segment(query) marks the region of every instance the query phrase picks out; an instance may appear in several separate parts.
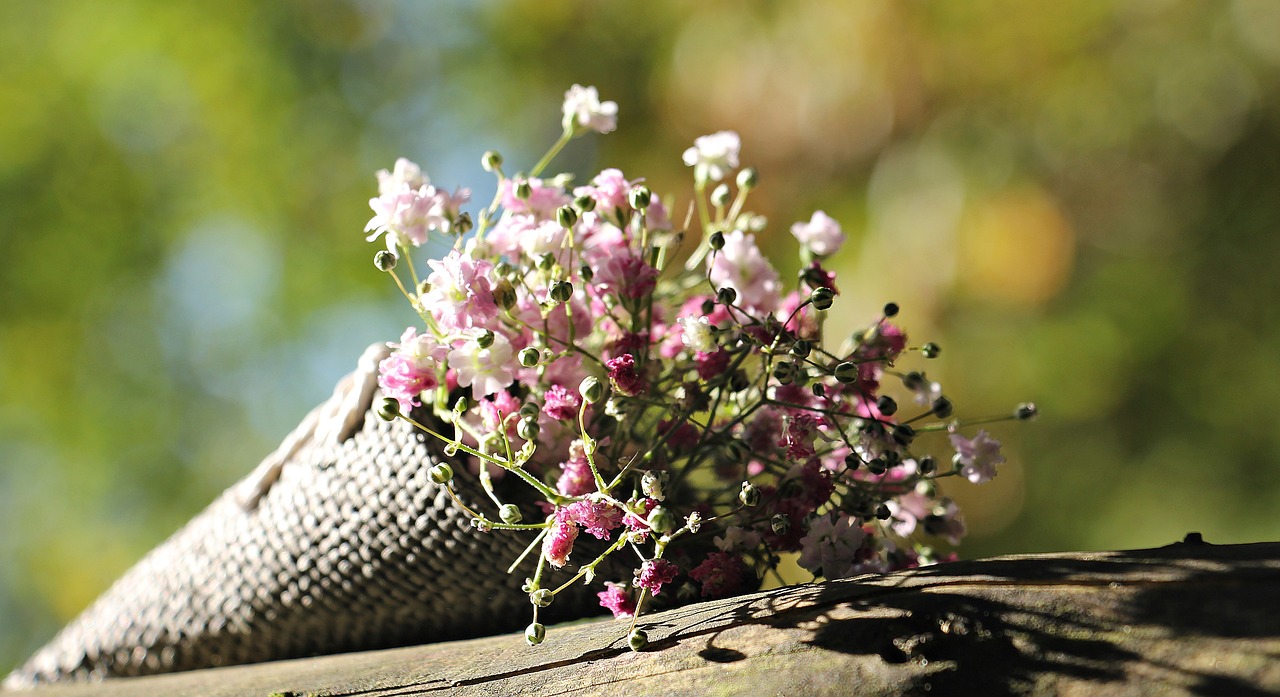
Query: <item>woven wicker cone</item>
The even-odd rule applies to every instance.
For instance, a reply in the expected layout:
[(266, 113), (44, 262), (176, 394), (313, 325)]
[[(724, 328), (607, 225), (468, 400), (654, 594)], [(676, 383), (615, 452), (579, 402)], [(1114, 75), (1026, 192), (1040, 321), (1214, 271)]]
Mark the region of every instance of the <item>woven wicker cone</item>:
[[(209, 507), (133, 567), (98, 600), (6, 680), (5, 687), (22, 687), (49, 681), (142, 675), (437, 641), (517, 630), (530, 621), (531, 605), (519, 586), (532, 571), (534, 553), (517, 574), (504, 573), (532, 539), (532, 533), (478, 533), (443, 488), (428, 478), (428, 469), (442, 458), (437, 442), (401, 420), (389, 423), (369, 413), (368, 405), (382, 401), (376, 393), (363, 403), (364, 422), (337, 442), (303, 442), (253, 507), (246, 507), (240, 494), (256, 473), (220, 496)], [(557, 621), (601, 612), (591, 588), (578, 584), (540, 612), (542, 621)], [(463, 500), (493, 509), (466, 465), (457, 465), (455, 479)]]

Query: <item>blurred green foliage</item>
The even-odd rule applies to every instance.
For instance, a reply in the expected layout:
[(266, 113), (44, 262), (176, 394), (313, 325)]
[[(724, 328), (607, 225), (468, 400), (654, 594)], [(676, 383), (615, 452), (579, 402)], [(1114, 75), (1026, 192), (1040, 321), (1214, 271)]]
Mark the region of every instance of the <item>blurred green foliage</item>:
[(376, 171), (402, 154), (420, 162), (439, 185), (468, 184), (486, 201), (493, 187), (477, 164), (480, 152), (495, 147), (513, 164), (530, 162), (557, 134), (559, 98), (570, 83), (593, 84), (622, 107), (618, 133), (576, 142), (558, 164), (583, 176), (615, 164), (688, 202), (689, 178), (678, 157), (695, 136), (726, 128), (743, 134), (745, 160), (762, 170), (754, 207), (774, 220), (764, 244), (790, 255), (789, 223), (824, 207), (855, 239), (838, 260), (845, 316), (870, 317), (885, 300), (899, 301), (915, 341), (939, 340), (945, 352), (929, 369), (968, 414), (998, 413), (1033, 398), (1045, 414), (1035, 425), (996, 427), (1012, 461), (988, 487), (958, 489), (973, 531), (965, 555), (1162, 545), (1195, 528), (1217, 543), (1280, 539), (1280, 428), (1271, 412), (1280, 390), (1280, 273), (1280, 5), (1270, 0), (904, 3), (872, 2), (435, 2), (0, 2), (0, 529), (0, 667), (20, 661), (146, 551), (259, 461), (372, 342), (395, 337), (409, 318), (373, 266), (361, 235)]

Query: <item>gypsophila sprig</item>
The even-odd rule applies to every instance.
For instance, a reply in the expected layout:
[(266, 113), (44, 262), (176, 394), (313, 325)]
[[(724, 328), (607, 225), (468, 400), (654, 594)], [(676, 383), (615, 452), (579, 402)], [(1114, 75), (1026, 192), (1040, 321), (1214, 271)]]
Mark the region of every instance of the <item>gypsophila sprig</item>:
[[(403, 158), (379, 174), (368, 238), (386, 246), (374, 259), (378, 271), (391, 275), (418, 315), (379, 366), (383, 419), (405, 419), (437, 442), (454, 465), (437, 464), (429, 475), (471, 519), (476, 534), (528, 535), (526, 554), (500, 563), (510, 574), (535, 553), (537, 566), (525, 583), (533, 618), (525, 637), (532, 646), (545, 639), (537, 612), (577, 582), (599, 583), (599, 605), (632, 622), (628, 635), (637, 651), (648, 643), (635, 618), (650, 608), (753, 591), (787, 554), (813, 575), (833, 579), (945, 561), (934, 545), (960, 542), (966, 527), (956, 503), (942, 494), (941, 480), (981, 484), (994, 478), (1005, 459), (990, 432), (969, 428), (999, 420), (1029, 420), (1038, 410), (1027, 402), (998, 417), (957, 419), (943, 387), (914, 365), (940, 353), (937, 343), (912, 344), (896, 319), (901, 309), (893, 302), (851, 337), (830, 337), (825, 320), (839, 296), (835, 273), (823, 264), (847, 239), (838, 222), (820, 210), (790, 226), (803, 270), (795, 284), (786, 284), (756, 242), (768, 222), (746, 209), (748, 193), (760, 185), (755, 169), (740, 169), (741, 140), (729, 130), (698, 138), (681, 158), (692, 170), (696, 229), (676, 229), (664, 198), (618, 168), (605, 169), (572, 189), (569, 174), (543, 174), (569, 140), (616, 128), (617, 104), (601, 100), (595, 88), (575, 85), (564, 95), (561, 138), (525, 173), (504, 174), (502, 156), (490, 150), (480, 161), (498, 180), (494, 202), (474, 216), (463, 210), (470, 192), (437, 190), (417, 165)], [(426, 261), (422, 280), (408, 255), (433, 233), (453, 242), (444, 257)], [(454, 486), (470, 472), (489, 498), (465, 504)], [(499, 474), (523, 486), (526, 493), (506, 501), (493, 484)], [(700, 239), (680, 264), (683, 239)]]

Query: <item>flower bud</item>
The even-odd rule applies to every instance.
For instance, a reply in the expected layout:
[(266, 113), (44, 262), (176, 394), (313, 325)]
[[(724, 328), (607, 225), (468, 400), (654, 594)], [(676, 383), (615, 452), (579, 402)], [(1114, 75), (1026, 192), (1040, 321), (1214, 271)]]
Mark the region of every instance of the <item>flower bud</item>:
[(503, 160), (502, 156), (498, 152), (490, 150), (485, 152), (482, 156), (482, 168), (487, 172), (492, 172), (501, 167)]
[(527, 441), (531, 441), (536, 439), (540, 431), (540, 427), (536, 418), (522, 418), (517, 425), (517, 435), (521, 438)]
[(834, 301), (834, 294), (830, 288), (820, 286), (811, 293), (810, 299), (815, 308), (819, 310), (826, 310), (830, 308)]
[(874, 475), (882, 475), (888, 470), (888, 463), (882, 458), (875, 458), (866, 463), (869, 472)]
[(454, 414), (460, 415), (465, 413), (470, 407), (469, 401), (465, 395), (458, 398), (453, 407)]
[(556, 259), (554, 255), (548, 253), (537, 256), (535, 263), (537, 268), (542, 271), (550, 271), (556, 263)]
[(896, 303), (890, 302), (885, 305), (883, 309), (883, 313), (886, 318), (891, 318), (895, 316), (899, 313), (899, 307)]
[(452, 225), (451, 232), (457, 235), (464, 235), (472, 230), (474, 226), (473, 220), (470, 213), (464, 211), (459, 214), (457, 218), (453, 220)]
[(780, 383), (784, 385), (790, 384), (794, 381), (796, 373), (796, 368), (795, 364), (786, 361), (782, 361), (775, 364), (772, 373), (773, 377)]
[(638, 652), (644, 649), (648, 644), (648, 637), (646, 632), (642, 629), (636, 628), (629, 634), (628, 643), (632, 651)]
[(527, 627), (525, 637), (527, 644), (533, 646), (542, 643), (545, 637), (545, 626), (540, 623), (534, 622)]
[(731, 287), (722, 287), (717, 292), (717, 302), (723, 305), (731, 305), (737, 300), (737, 291)]
[(594, 275), (594, 271), (590, 265), (582, 264), (579, 268), (579, 277), (585, 282), (592, 282)]
[(454, 474), (451, 466), (446, 463), (440, 463), (431, 467), (428, 472), (430, 479), (434, 482), (442, 485), (447, 483), (453, 478)]
[(877, 399), (876, 408), (879, 413), (885, 416), (891, 416), (896, 413), (898, 406), (895, 400), (891, 397), (887, 395), (882, 395)]
[(732, 392), (739, 392), (746, 389), (752, 384), (744, 369), (740, 368), (734, 372), (729, 381), (729, 386)]
[(574, 289), (573, 284), (567, 281), (557, 281), (550, 287), (550, 295), (552, 299), (559, 303), (567, 302), (572, 297)]
[(551, 590), (543, 588), (533, 591), (530, 595), (530, 599), (533, 604), (538, 607), (547, 607), (553, 602), (554, 596)]
[(558, 208), (556, 212), (556, 219), (560, 226), (567, 229), (572, 228), (579, 218), (577, 212), (573, 207), (565, 205)]
[(848, 384), (853, 382), (857, 379), (858, 373), (858, 366), (851, 362), (846, 361), (839, 364), (834, 368), (833, 373), (834, 377), (840, 382), (844, 384)]
[(604, 397), (605, 389), (603, 384), (595, 376), (589, 376), (580, 383), (579, 392), (585, 401), (592, 404), (598, 402)]
[(725, 237), (722, 231), (717, 231), (712, 233), (708, 240), (709, 245), (712, 250), (719, 250), (723, 248), (725, 243)]
[(589, 195), (584, 194), (575, 198), (572, 204), (574, 208), (581, 212), (588, 212), (593, 211), (596, 206), (596, 200)]
[(784, 514), (779, 513), (772, 516), (770, 522), (771, 528), (776, 535), (786, 535), (790, 528), (791, 522), (789, 517)]
[(384, 398), (381, 406), (378, 411), (380, 418), (387, 421), (392, 421), (400, 414), (400, 406), (398, 401), (393, 398)]
[(937, 357), (940, 353), (941, 349), (940, 345), (934, 342), (928, 342), (922, 348), (922, 353), (925, 358), (932, 359)]
[(395, 268), (398, 260), (394, 254), (387, 250), (381, 250), (374, 255), (374, 264), (377, 269), (384, 272), (389, 272)]
[(730, 190), (727, 184), (721, 183), (711, 192), (711, 201), (715, 206), (720, 207), (727, 205), (730, 199)]
[(915, 429), (907, 424), (900, 424), (894, 428), (892, 435), (893, 439), (899, 444), (903, 446), (909, 446), (914, 439), (915, 435)]
[(790, 350), (791, 354), (799, 358), (805, 358), (812, 352), (812, 342), (802, 339), (794, 342)]
[(676, 518), (668, 509), (660, 505), (655, 507), (649, 512), (648, 521), (650, 528), (659, 533), (666, 533), (670, 532), (676, 528), (677, 524)]
[(519, 362), (523, 367), (532, 368), (537, 365), (540, 355), (537, 349), (530, 347), (526, 347), (518, 352), (518, 358)]
[(937, 471), (937, 459), (930, 455), (926, 455), (918, 460), (917, 465), (921, 474), (925, 475), (929, 475)]
[(540, 412), (539, 406), (533, 402), (525, 402), (520, 408), (518, 413), (523, 417), (528, 418), (536, 417)]
[(907, 389), (914, 391), (919, 391), (925, 387), (926, 380), (922, 373), (915, 371), (911, 371), (902, 377), (902, 382)]
[(882, 503), (876, 508), (875, 517), (880, 520), (886, 520), (890, 518), (892, 514), (888, 506)]
[(651, 470), (644, 473), (641, 480), (641, 491), (646, 496), (661, 501), (666, 498), (665, 488), (669, 481), (670, 476), (667, 472)]
[(517, 299), (517, 295), (513, 286), (509, 280), (502, 278), (492, 287), (492, 295), (496, 304), (503, 309), (510, 309), (515, 306)]
[(1038, 409), (1036, 405), (1030, 402), (1019, 404), (1014, 413), (1015, 418), (1022, 421), (1028, 421), (1034, 419), (1038, 414)]
[(932, 405), (932, 413), (939, 418), (948, 418), (953, 412), (953, 406), (950, 400), (944, 396), (935, 399)]
[(844, 465), (851, 471), (857, 470), (863, 463), (862, 459), (857, 455), (851, 453), (844, 458)]
[(488, 348), (492, 346), (496, 338), (494, 332), (491, 330), (486, 329), (477, 335), (475, 339), (477, 346), (482, 349)]
[(638, 211), (646, 209), (650, 204), (652, 197), (652, 192), (647, 186), (639, 185), (632, 188), (629, 193), (628, 198), (630, 205), (633, 209)]
[(528, 200), (532, 192), (530, 183), (526, 180), (520, 180), (515, 184), (514, 191), (516, 198), (523, 201)]
[(748, 507), (753, 507), (759, 504), (761, 496), (759, 489), (753, 484), (744, 481), (738, 496), (741, 503)]
[(749, 191), (757, 186), (758, 182), (758, 174), (755, 168), (751, 167), (747, 167), (739, 171), (736, 178), (737, 186), (744, 191)]
[(520, 522), (523, 517), (521, 512), (517, 506), (513, 504), (503, 504), (499, 510), (499, 516), (502, 522), (509, 524), (516, 524)]
[(818, 382), (812, 385), (812, 392), (815, 397), (821, 398), (825, 398), (825, 384)]

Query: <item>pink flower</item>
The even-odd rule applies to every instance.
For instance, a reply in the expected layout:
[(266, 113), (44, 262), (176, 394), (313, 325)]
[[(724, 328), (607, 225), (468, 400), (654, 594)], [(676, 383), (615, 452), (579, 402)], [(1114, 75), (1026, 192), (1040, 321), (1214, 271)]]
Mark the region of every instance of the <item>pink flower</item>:
[(635, 601), (627, 591), (626, 586), (611, 582), (605, 582), (606, 590), (597, 593), (601, 606), (610, 610), (615, 619), (629, 618), (634, 616), (636, 611)]
[(559, 568), (565, 566), (572, 551), (574, 543), (579, 533), (579, 527), (562, 515), (563, 508), (557, 514), (550, 530), (543, 542), (543, 555), (552, 566)]
[(786, 449), (788, 457), (794, 460), (805, 460), (815, 454), (814, 442), (819, 423), (818, 419), (811, 412), (803, 411), (798, 411), (783, 418), (786, 428), (782, 438), (778, 441), (777, 446)]
[(811, 219), (808, 223), (798, 222), (791, 227), (791, 232), (801, 244), (808, 248), (814, 255), (825, 256), (835, 253), (845, 241), (845, 237), (839, 224), (820, 210), (813, 213)]
[(624, 222), (631, 212), (628, 196), (633, 184), (627, 181), (619, 169), (604, 169), (592, 180), (590, 185), (574, 188), (574, 196), (589, 196), (596, 202), (595, 213), (604, 218), (620, 223)]
[(581, 404), (581, 398), (578, 392), (556, 383), (550, 387), (544, 395), (543, 413), (553, 420), (562, 421), (576, 418)]
[(632, 354), (626, 353), (605, 362), (611, 384), (621, 394), (627, 396), (633, 396), (643, 393), (646, 388), (645, 382), (636, 371), (635, 359)]
[(738, 555), (722, 552), (711, 552), (702, 563), (689, 572), (689, 576), (702, 585), (701, 596), (711, 598), (721, 598), (730, 596), (742, 591), (748, 570)]
[(628, 531), (638, 534), (641, 540), (647, 539), (650, 528), (648, 521), (648, 514), (659, 504), (656, 499), (645, 497), (636, 502), (629, 503), (628, 506), (637, 512), (628, 512), (623, 521)]
[(756, 245), (754, 235), (745, 234), (740, 230), (733, 230), (724, 236), (724, 247), (708, 258), (710, 281), (718, 288), (732, 288), (737, 294), (737, 305), (759, 312), (772, 313), (778, 304), (781, 287), (778, 275)]
[(860, 573), (859, 552), (867, 536), (867, 532), (845, 513), (840, 513), (838, 519), (833, 520), (831, 513), (810, 521), (808, 533), (801, 540), (802, 552), (797, 563), (815, 575), (820, 573), (828, 579), (846, 578)]
[(364, 230), (370, 233), (366, 239), (372, 241), (381, 235), (386, 235), (386, 244), (389, 251), (398, 256), (400, 248), (410, 245), (418, 246), (426, 241), (429, 230), (435, 229), (448, 232), (459, 215), (459, 207), (470, 199), (469, 189), (459, 188), (453, 195), (433, 187), (417, 165), (404, 158), (398, 158), (392, 172), (382, 170), (377, 173), (379, 184), (379, 197), (370, 200), (369, 204), (374, 213)]
[(423, 391), (434, 388), (438, 385), (436, 374), (440, 348), (430, 335), (417, 336), (415, 327), (405, 329), (399, 344), (388, 343), (395, 350), (379, 363), (379, 385), (384, 395), (399, 401), (401, 413), (408, 413), (412, 407), (419, 405), (418, 397)]
[(730, 353), (722, 348), (711, 352), (696, 352), (694, 358), (698, 376), (703, 380), (710, 380), (723, 374), (728, 368), (730, 361)]
[(522, 405), (520, 400), (505, 390), (499, 390), (490, 397), (479, 401), (479, 406), (482, 423), (490, 431), (497, 431), (504, 421), (509, 435), (514, 434), (515, 420), (510, 417), (518, 412)]
[(679, 572), (679, 568), (674, 564), (663, 559), (645, 560), (637, 574), (637, 586), (647, 589), (655, 596), (659, 594), (663, 585), (674, 581)]
[(598, 539), (605, 540), (609, 539), (611, 531), (622, 525), (624, 513), (616, 507), (606, 502), (589, 499), (585, 499), (569, 505), (562, 510), (565, 519), (579, 524), (590, 534)]
[(562, 473), (557, 482), (556, 487), (559, 492), (567, 496), (581, 496), (596, 490), (594, 476), (587, 460), (580, 440), (575, 440), (569, 447), (570, 458), (560, 464)]
[[(504, 182), (502, 207), (513, 214), (528, 213), (539, 219), (549, 219), (554, 217), (556, 209), (569, 203), (571, 199), (561, 187), (552, 186), (537, 177), (520, 180), (512, 179)], [(519, 181), (526, 181), (530, 186), (530, 196), (523, 200), (516, 196), (515, 188)]]
[(987, 482), (996, 477), (996, 466), (1007, 461), (1000, 453), (1000, 442), (992, 438), (982, 429), (973, 439), (967, 439), (957, 433), (950, 434), (950, 439), (957, 452), (952, 460), (960, 467), (961, 475), (976, 485)]
[(713, 134), (696, 138), (693, 147), (688, 148), (683, 154), (682, 158), (685, 165), (695, 167), (695, 178), (701, 181), (720, 181), (732, 170), (738, 168), (741, 143), (739, 135), (732, 131), (721, 131)]
[(484, 326), (499, 313), (491, 288), (489, 277), (494, 266), (487, 260), (475, 260), (455, 249), (439, 260), (429, 260), (428, 264), (434, 271), (426, 278), (431, 288), (422, 298), (422, 303), (430, 310), (442, 327), (453, 329), (464, 329)]
[(595, 291), (600, 295), (612, 294), (621, 298), (632, 299), (642, 298), (653, 292), (656, 285), (657, 271), (643, 260), (634, 250), (628, 248), (610, 256), (597, 267), (592, 282)]
[(462, 342), (460, 346), (450, 351), (448, 355), (448, 363), (457, 374), (458, 386), (463, 387), (471, 386), (473, 395), (477, 397), (492, 394), (509, 386), (514, 382), (514, 366), (512, 358), (512, 346), (505, 336), (495, 333), (493, 342), (488, 348), (481, 348), (474, 338), (479, 332), (472, 333), (473, 339)]
[(566, 92), (562, 110), (564, 127), (568, 130), (579, 128), (589, 129), (605, 135), (616, 128), (618, 105), (612, 101), (601, 102), (596, 88), (592, 86), (586, 87), (575, 84)]

